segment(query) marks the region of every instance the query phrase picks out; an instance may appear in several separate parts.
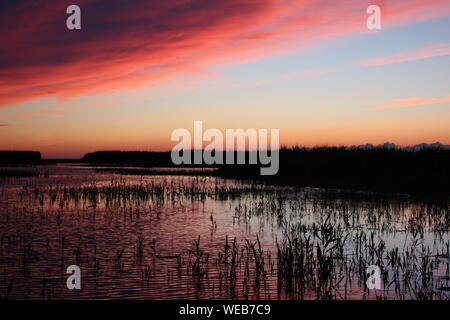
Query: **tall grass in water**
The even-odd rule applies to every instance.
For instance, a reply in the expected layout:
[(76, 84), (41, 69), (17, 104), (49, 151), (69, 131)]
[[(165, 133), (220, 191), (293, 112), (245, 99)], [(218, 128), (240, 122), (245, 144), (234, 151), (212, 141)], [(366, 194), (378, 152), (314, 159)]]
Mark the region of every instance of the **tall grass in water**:
[[(411, 199), (374, 199), (369, 194), (358, 200), (356, 195), (345, 196), (291, 188), (278, 188), (250, 183), (230, 184), (219, 179), (202, 177), (174, 177), (160, 180), (137, 179), (132, 182), (122, 179), (75, 185), (52, 184), (47, 186), (23, 185), (19, 191), (18, 200), (1, 212), (0, 256), (6, 263), (7, 282), (0, 293), (11, 298), (12, 294), (6, 295), (10, 281), (14, 282), (12, 292), (15, 297), (27, 297), (22, 281), (31, 273), (39, 281), (37, 298), (62, 298), (65, 292), (53, 287), (55, 275), (65, 264), (79, 263), (85, 269), (87, 282), (96, 284), (85, 292), (95, 296), (102, 296), (131, 284), (139, 297), (171, 298), (166, 291), (190, 298), (269, 299), (352, 299), (356, 298), (405, 299), (448, 299), (449, 276), (448, 205), (418, 202)], [(166, 219), (175, 217), (188, 219), (199, 218), (204, 212), (205, 227), (188, 235), (180, 234), (187, 243), (173, 246), (157, 232), (167, 226)], [(384, 289), (375, 292), (367, 290), (365, 283), (367, 279), (366, 268), (374, 264), (381, 267)], [(226, 237), (223, 230), (228, 221), (237, 233)], [(38, 264), (48, 260), (52, 263), (44, 275)], [(36, 233), (43, 226), (49, 226), (45, 235)], [(171, 230), (185, 224), (179, 224), (164, 230)], [(111, 286), (112, 279), (117, 279), (117, 285)]]

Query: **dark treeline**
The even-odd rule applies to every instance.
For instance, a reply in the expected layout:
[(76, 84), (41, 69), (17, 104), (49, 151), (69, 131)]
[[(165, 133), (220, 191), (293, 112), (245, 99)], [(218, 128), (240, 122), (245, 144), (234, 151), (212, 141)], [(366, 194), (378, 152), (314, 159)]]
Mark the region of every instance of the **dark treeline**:
[(41, 156), (40, 152), (34, 151), (0, 151), (0, 165), (13, 165), (30, 164), (37, 163), (41, 161)]
[(332, 147), (310, 149), (300, 148), (285, 148), (280, 151), (280, 165), (279, 172), (273, 176), (259, 176), (259, 167), (238, 165), (224, 166), (219, 169), (219, 174), (224, 177), (237, 178), (252, 178), (275, 184), (360, 190), (383, 192), (396, 192), (433, 195), (449, 197), (450, 193), (450, 150), (431, 149), (419, 151), (407, 151), (399, 149), (394, 150), (390, 149), (378, 148), (367, 150)]
[[(280, 161), (278, 174), (271, 176), (260, 176), (260, 165), (241, 164), (237, 165), (213, 165), (219, 169), (210, 174), (230, 178), (253, 179), (273, 184), (312, 187), (319, 187), (386, 192), (418, 193), (443, 196), (450, 196), (450, 150), (428, 149), (420, 151), (407, 151), (399, 149), (392, 149), (376, 148), (368, 150), (333, 147), (321, 148), (284, 148), (280, 150)], [(82, 160), (89, 163), (135, 165), (147, 167), (174, 167), (169, 152), (134, 152), (103, 151), (87, 154)], [(246, 163), (250, 156), (246, 151)], [(192, 164), (184, 166), (194, 167)]]

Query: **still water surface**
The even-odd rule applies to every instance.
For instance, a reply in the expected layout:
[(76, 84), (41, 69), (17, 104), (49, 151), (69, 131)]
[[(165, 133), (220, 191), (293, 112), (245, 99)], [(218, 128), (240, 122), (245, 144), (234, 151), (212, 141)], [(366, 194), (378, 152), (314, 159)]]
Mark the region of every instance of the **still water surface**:
[[(7, 286), (11, 286), (8, 299), (76, 299), (85, 298), (108, 299), (348, 299), (449, 299), (449, 207), (447, 203), (430, 203), (403, 196), (381, 197), (373, 194), (332, 192), (319, 189), (276, 187), (206, 176), (177, 176), (173, 175), (147, 176), (119, 175), (82, 166), (61, 164), (31, 168), (42, 173), (36, 177), (8, 179), (0, 181), (0, 270), (2, 277), (0, 295), (6, 297)], [(82, 290), (68, 290), (66, 286), (66, 267), (74, 264), (80, 266), (82, 273)], [(381, 290), (367, 290), (365, 270), (371, 264), (381, 268), (382, 286)]]

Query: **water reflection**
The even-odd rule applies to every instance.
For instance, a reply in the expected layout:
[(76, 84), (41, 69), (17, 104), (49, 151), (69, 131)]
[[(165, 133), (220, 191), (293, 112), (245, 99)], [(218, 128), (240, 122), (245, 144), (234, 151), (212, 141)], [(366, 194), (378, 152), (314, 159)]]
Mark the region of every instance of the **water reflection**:
[[(447, 203), (430, 203), (399, 196), (387, 198), (357, 193), (332, 193), (317, 189), (301, 189), (269, 186), (205, 176), (173, 175), (140, 176), (116, 174), (79, 166), (56, 165), (33, 169), (45, 173), (35, 176), (1, 181), (0, 210), (0, 269), (4, 278), (0, 290), (3, 298), (12, 282), (9, 298), (58, 299), (88, 298), (177, 299), (314, 299), (449, 299), (449, 208)], [(82, 290), (69, 291), (66, 287), (66, 267), (74, 263), (82, 268)], [(383, 290), (369, 291), (365, 283), (367, 279), (366, 267), (377, 264), (382, 270)]]

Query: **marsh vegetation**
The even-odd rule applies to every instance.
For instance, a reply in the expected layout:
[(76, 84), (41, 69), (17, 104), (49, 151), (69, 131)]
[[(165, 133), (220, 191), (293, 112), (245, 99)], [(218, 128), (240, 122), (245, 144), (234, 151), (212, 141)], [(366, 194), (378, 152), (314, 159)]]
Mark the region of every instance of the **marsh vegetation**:
[[(33, 177), (15, 178), (1, 181), (0, 208), (0, 299), (77, 299), (81, 298), (174, 299), (449, 299), (450, 275), (449, 206), (446, 200), (421, 200), (407, 196), (275, 186), (202, 175), (121, 175), (79, 166), (54, 165), (36, 169), (50, 172)], [(66, 285), (66, 267), (73, 264), (80, 265), (82, 272), (82, 290), (67, 290)], [(366, 267), (376, 265), (381, 268), (382, 290), (368, 290)]]

